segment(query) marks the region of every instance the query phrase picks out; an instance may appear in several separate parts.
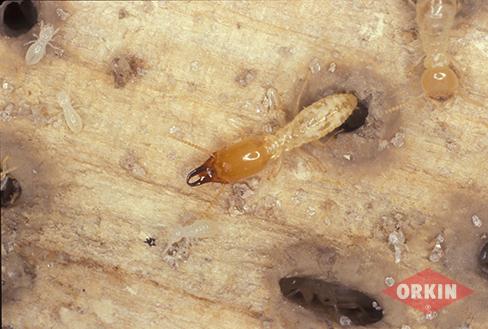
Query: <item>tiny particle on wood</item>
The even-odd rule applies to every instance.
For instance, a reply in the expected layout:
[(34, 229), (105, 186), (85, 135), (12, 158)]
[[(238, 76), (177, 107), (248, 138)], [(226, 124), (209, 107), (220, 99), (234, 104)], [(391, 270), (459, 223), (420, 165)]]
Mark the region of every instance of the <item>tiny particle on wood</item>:
[(143, 177), (146, 175), (146, 171), (143, 166), (139, 163), (139, 161), (134, 152), (130, 150), (126, 152), (124, 156), (122, 156), (119, 162), (120, 166), (127, 171), (132, 175), (139, 178)]
[(129, 15), (128, 11), (124, 8), (121, 8), (118, 13), (118, 18), (121, 19), (125, 18)]
[(61, 8), (57, 8), (56, 11), (56, 13), (61, 20), (64, 21), (71, 15), (66, 11)]
[(335, 62), (333, 62), (329, 64), (328, 70), (330, 73), (334, 73), (337, 67), (337, 66)]
[(474, 215), (471, 217), (473, 225), (478, 228), (482, 226), (482, 222), (479, 216), (478, 215)]
[(155, 239), (151, 237), (147, 237), (145, 241), (143, 242), (146, 243), (148, 246), (153, 247), (151, 246), (156, 246), (156, 241)]
[(405, 135), (404, 133), (399, 132), (394, 135), (394, 136), (390, 141), (390, 142), (394, 147), (399, 148), (403, 146), (404, 145), (404, 141)]
[(114, 84), (116, 88), (121, 88), (127, 85), (127, 83), (134, 81), (135, 77), (142, 76), (145, 74), (146, 66), (145, 62), (140, 58), (136, 56), (132, 55), (127, 55), (125, 56), (120, 56), (113, 58), (111, 64), (111, 68), (112, 74), (114, 78)]
[(393, 277), (385, 277), (385, 280), (384, 281), (386, 286), (391, 287), (395, 284), (395, 281)]
[(321, 66), (319, 60), (316, 58), (314, 58), (310, 61), (309, 66), (310, 72), (313, 74), (315, 74), (321, 71)]
[(240, 87), (246, 87), (255, 80), (257, 73), (257, 71), (253, 69), (244, 69), (236, 76), (235, 81)]

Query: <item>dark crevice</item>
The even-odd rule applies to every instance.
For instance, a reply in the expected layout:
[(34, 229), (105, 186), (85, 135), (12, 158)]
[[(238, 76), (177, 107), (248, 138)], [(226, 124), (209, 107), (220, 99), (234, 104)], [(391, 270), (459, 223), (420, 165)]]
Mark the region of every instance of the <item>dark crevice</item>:
[(343, 132), (350, 132), (354, 131), (358, 129), (364, 125), (369, 112), (368, 101), (364, 100), (360, 100), (357, 106), (352, 113), (346, 120), (338, 129)]
[(0, 21), (1, 29), (4, 34), (11, 37), (17, 37), (28, 32), (37, 23), (38, 17), (38, 11), (36, 6), (33, 1), (29, 0), (15, 1), (9, 1), (7, 0), (0, 3), (0, 15), (1, 13)]

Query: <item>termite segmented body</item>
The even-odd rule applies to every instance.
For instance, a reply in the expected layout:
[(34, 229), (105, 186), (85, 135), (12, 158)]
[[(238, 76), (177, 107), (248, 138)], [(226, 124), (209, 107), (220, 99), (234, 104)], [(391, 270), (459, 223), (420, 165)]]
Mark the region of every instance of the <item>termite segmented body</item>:
[(31, 44), (26, 53), (25, 60), (27, 65), (32, 65), (36, 64), (44, 57), (46, 53), (46, 49), (47, 45), (48, 45), (57, 50), (62, 51), (61, 49), (56, 47), (52, 44), (50, 42), (54, 37), (59, 30), (60, 29), (54, 29), (54, 27), (50, 24), (43, 25), (45, 24), (42, 20), (40, 24), (40, 29), (39, 36), (33, 35), (38, 39), (27, 42), (25, 45)]
[(57, 100), (62, 109), (64, 114), (65, 120), (68, 126), (73, 132), (78, 133), (82, 130), (83, 126), (81, 117), (80, 116), (73, 107), (71, 103), (71, 99), (67, 93), (61, 90), (57, 95)]
[(420, 38), (425, 55), (424, 65), (425, 69), (422, 75), (421, 80), (422, 89), (427, 97), (439, 101), (443, 101), (449, 99), (457, 92), (459, 85), (459, 80), (455, 72), (450, 68), (451, 62), (448, 52), (449, 38), (450, 32), (453, 26), (456, 13), (458, 9), (458, 5), (456, 0), (417, 0), (416, 7), (416, 19)]
[(263, 169), (272, 160), (277, 158), (284, 152), (289, 151), (304, 144), (320, 139), (342, 125), (352, 113), (358, 104), (358, 99), (352, 94), (344, 93), (330, 95), (316, 102), (302, 110), (291, 122), (273, 134), (248, 138), (231, 145), (213, 153), (204, 164), (190, 172), (187, 178), (187, 183), (191, 186), (197, 186), (210, 182), (216, 182), (225, 184), (234, 183), (256, 174)]

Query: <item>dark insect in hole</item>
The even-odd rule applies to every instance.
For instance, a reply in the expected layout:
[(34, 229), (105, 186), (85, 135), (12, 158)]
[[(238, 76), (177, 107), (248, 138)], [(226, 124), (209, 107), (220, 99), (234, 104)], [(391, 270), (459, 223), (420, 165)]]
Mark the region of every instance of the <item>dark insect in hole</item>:
[(368, 325), (380, 321), (383, 317), (383, 312), (382, 308), (376, 300), (359, 291), (352, 289), (340, 284), (326, 281), (310, 277), (288, 277), (279, 280), (280, 290), (285, 297), (320, 316), (328, 320), (340, 322), (341, 317), (346, 317), (355, 325)]
[(0, 6), (0, 28), (5, 35), (12, 37), (17, 37), (27, 32), (37, 23), (38, 15), (37, 4), (30, 0), (10, 1), (1, 1)]
[(481, 250), (478, 261), (479, 261), (479, 265), (482, 272), (483, 273), (488, 277), (488, 241), (483, 247)]
[(155, 241), (157, 240), (153, 239), (155, 238), (149, 237), (143, 242), (145, 243), (149, 246), (156, 246), (156, 242)]
[(2, 208), (12, 206), (17, 200), (20, 197), (22, 190), (19, 182), (9, 174), (14, 169), (8, 169), (6, 165), (7, 157), (2, 161), (2, 165), (0, 168), (0, 207)]
[(364, 101), (359, 101), (357, 106), (352, 113), (341, 126), (338, 127), (337, 130), (339, 133), (346, 132), (350, 132), (354, 131), (358, 129), (364, 125), (369, 112), (369, 110), (367, 102), (363, 100)]

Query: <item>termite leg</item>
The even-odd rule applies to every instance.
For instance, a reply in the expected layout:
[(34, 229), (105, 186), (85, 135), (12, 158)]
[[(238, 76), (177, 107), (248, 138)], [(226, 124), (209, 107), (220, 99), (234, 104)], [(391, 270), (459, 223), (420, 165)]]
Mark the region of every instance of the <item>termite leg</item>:
[(415, 74), (415, 70), (422, 64), (425, 58), (425, 54), (424, 56), (422, 56), (414, 62), (412, 66), (410, 66), (407, 70), (407, 76), (409, 76), (409, 77)]
[(50, 42), (48, 42), (48, 45), (54, 49), (61, 52), (63, 52), (65, 51), (61, 48), (55, 46)]
[(267, 179), (270, 180), (276, 177), (280, 171), (282, 167), (282, 158), (280, 157), (278, 157), (270, 164), (271, 168), (271, 170)]
[(307, 68), (306, 74), (304, 78), (298, 94), (296, 98), (296, 101), (292, 110), (292, 117), (294, 117), (299, 113), (301, 109), (299, 108), (301, 103), (302, 97), (305, 90), (306, 86), (308, 86), (309, 79), (310, 73), (309, 69)]
[(30, 41), (29, 41), (23, 44), (23, 46), (26, 46), (34, 43), (38, 40), (32, 40)]

